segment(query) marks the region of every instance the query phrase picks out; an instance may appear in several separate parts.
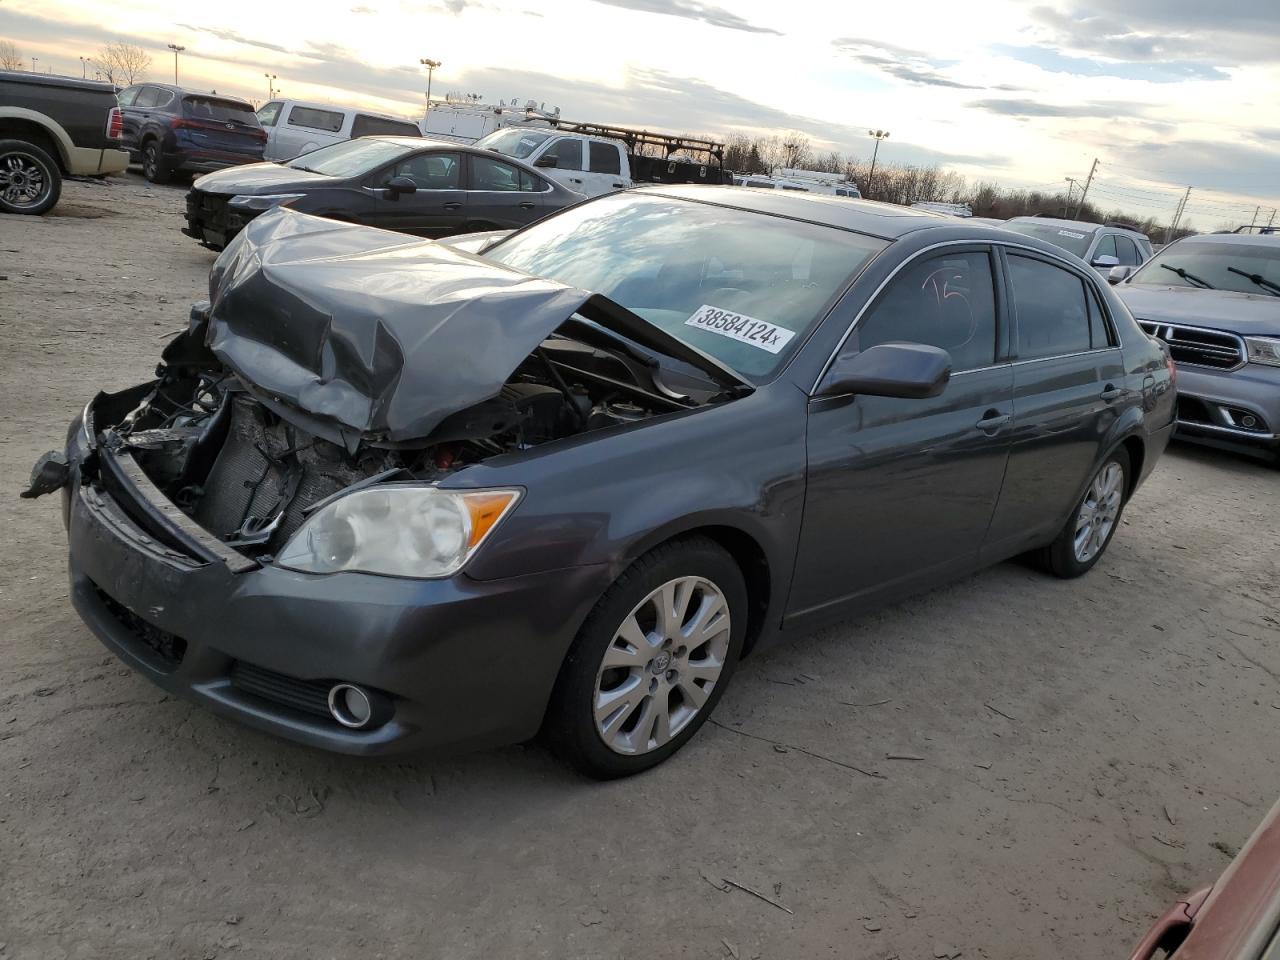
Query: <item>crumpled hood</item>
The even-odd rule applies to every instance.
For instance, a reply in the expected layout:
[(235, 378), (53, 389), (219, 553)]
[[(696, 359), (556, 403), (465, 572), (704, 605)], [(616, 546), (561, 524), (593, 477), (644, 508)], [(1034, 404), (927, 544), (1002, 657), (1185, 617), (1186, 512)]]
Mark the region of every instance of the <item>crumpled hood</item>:
[(256, 392), (319, 418), (332, 421), (360, 435), (401, 442), (426, 436), (445, 417), (498, 394), (507, 376), (556, 328), (593, 297), (589, 292), (515, 272), (430, 241), (277, 209), (253, 220), (222, 253), (210, 274), (210, 307), (205, 345)]
[[(600, 295), (515, 271), (432, 241), (277, 208), (253, 220), (225, 249), (212, 268), (205, 345), (264, 402), (278, 410), (303, 413), (309, 429), (352, 448), (362, 439), (401, 442), (423, 439), (446, 417), (497, 395), (512, 372), (551, 334), (576, 313), (635, 342), (698, 368), (721, 386), (742, 386), (742, 380), (713, 360)], [(575, 335), (589, 344), (609, 335), (587, 328)]]
[(1257, 294), (1175, 285), (1156, 285), (1123, 283), (1112, 288), (1137, 319), (1159, 322), (1182, 323), (1189, 325), (1223, 330), (1243, 335), (1280, 335), (1280, 298), (1261, 291)]

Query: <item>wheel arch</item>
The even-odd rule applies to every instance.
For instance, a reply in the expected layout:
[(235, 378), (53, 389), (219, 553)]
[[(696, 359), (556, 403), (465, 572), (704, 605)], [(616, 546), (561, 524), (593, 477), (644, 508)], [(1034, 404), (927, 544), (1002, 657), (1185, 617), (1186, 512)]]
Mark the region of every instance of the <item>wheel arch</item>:
[(0, 139), (12, 139), (25, 140), (43, 149), (50, 154), (65, 176), (68, 172), (70, 152), (74, 145), (70, 137), (62, 126), (47, 116), (28, 109), (15, 107), (0, 107)]
[(748, 618), (743, 650), (744, 657), (750, 652), (765, 633), (768, 625), (778, 619), (770, 615), (779, 593), (775, 571), (761, 538), (741, 526), (721, 521), (708, 520), (658, 532), (637, 542), (625, 558), (625, 566), (629, 566), (641, 557), (660, 546), (680, 540), (702, 537), (710, 540), (725, 550), (735, 562), (743, 576), (748, 596)]
[(1127, 479), (1128, 488), (1124, 494), (1127, 501), (1133, 495), (1142, 476), (1146, 452), (1145, 442), (1139, 434), (1131, 433), (1122, 439), (1118, 445), (1126, 450), (1130, 461), (1130, 474)]

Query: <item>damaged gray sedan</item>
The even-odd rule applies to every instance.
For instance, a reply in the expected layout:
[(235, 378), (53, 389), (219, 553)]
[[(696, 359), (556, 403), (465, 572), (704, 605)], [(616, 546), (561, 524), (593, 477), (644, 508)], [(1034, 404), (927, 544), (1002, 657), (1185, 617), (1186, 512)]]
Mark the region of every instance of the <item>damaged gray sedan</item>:
[(354, 754), (470, 748), (521, 741), (541, 731), (558, 754), (592, 777), (626, 776), (663, 761), (691, 738), (722, 695), (741, 656), (790, 628), (802, 630), (1032, 549), (1060, 577), (1084, 574), (1106, 550), (1126, 500), (1153, 466), (1171, 431), (1173, 395), (1169, 360), (1093, 273), (1046, 244), (897, 207), (720, 188), (672, 188), (615, 194), (570, 209), (509, 236), (452, 246), (277, 210), (256, 219), (220, 255), (187, 330), (166, 347), (155, 381), (93, 399), (70, 428), (65, 449), (41, 458), (26, 497), (61, 490), (69, 534), (71, 597), (80, 615), (110, 649), (157, 684), (257, 728), (313, 746)]

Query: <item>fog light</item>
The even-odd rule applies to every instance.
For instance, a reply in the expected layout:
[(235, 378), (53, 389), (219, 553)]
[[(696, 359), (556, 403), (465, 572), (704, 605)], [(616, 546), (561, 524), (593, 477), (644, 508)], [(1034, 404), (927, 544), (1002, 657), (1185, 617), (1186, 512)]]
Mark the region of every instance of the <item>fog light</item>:
[(340, 683), (331, 688), (328, 698), (329, 709), (334, 719), (344, 726), (355, 729), (366, 727), (373, 718), (374, 710), (369, 694), (361, 688), (352, 684)]
[(1247, 414), (1241, 417), (1240, 422), (1241, 426), (1247, 429), (1254, 429), (1257, 425), (1257, 418), (1250, 414)]

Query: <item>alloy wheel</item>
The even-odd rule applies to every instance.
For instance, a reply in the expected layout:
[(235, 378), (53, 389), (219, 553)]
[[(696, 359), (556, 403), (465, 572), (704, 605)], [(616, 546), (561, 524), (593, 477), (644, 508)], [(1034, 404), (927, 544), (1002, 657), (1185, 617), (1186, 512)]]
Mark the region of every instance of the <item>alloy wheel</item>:
[(0, 158), (0, 198), (15, 208), (35, 207), (47, 198), (49, 192), (52, 188), (52, 184), (41, 164), (32, 157), (22, 153), (8, 153)]
[(658, 750), (689, 725), (708, 700), (724, 668), (731, 640), (730, 607), (722, 590), (706, 578), (691, 576), (670, 580), (655, 589), (622, 621), (604, 655), (596, 678), (593, 707), (596, 729), (603, 742), (614, 752), (631, 756)]
[(144, 152), (143, 157), (143, 168), (144, 176), (149, 180), (153, 179), (155, 175), (157, 166), (157, 160), (154, 146), (148, 146)]
[(1117, 520), (1122, 505), (1124, 472), (1119, 463), (1110, 460), (1096, 475), (1084, 498), (1077, 515), (1073, 539), (1073, 547), (1076, 560), (1081, 563), (1089, 563), (1105, 545)]

